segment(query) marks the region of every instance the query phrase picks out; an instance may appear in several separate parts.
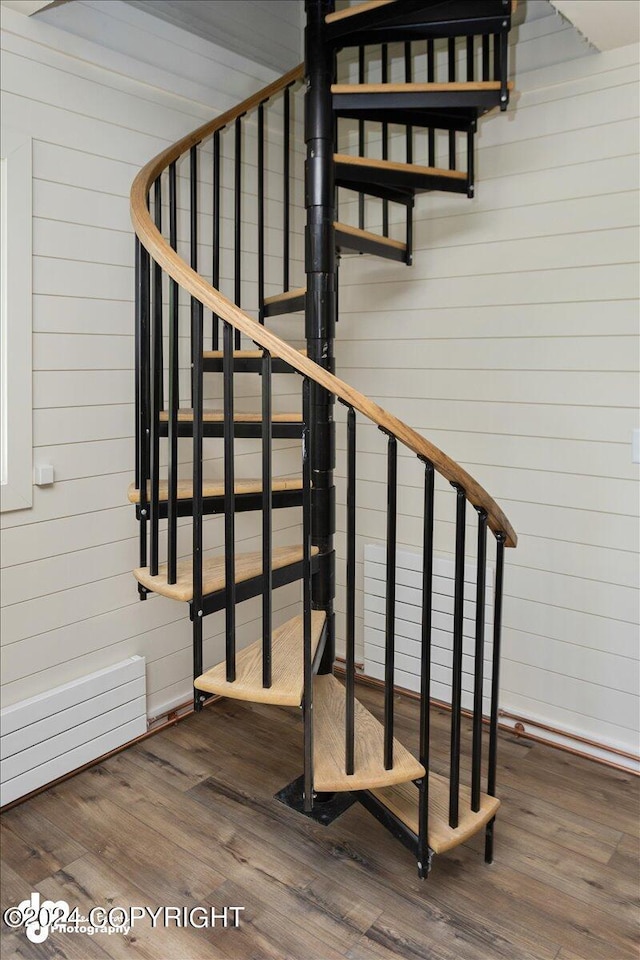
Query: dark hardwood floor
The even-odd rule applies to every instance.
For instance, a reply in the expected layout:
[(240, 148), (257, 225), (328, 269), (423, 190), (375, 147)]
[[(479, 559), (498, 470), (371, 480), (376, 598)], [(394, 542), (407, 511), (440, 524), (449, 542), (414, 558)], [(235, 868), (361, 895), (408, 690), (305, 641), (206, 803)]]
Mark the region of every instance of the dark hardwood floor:
[[(501, 736), (498, 782), (502, 805), (496, 825), (496, 860), (491, 867), (483, 862), (483, 835), (435, 860), (429, 880), (418, 881), (414, 859), (358, 803), (327, 829), (296, 814), (273, 799), (273, 793), (300, 774), (301, 729), (298, 711), (224, 701), (11, 810), (2, 817), (2, 911), (39, 892), (42, 899), (64, 900), (86, 912), (93, 906), (243, 906), (239, 929), (152, 928), (147, 918), (126, 935), (55, 933), (37, 945), (3, 925), (2, 959), (147, 958), (154, 960), (339, 960), (423, 960), (624, 960), (638, 957), (639, 881), (639, 779), (510, 735)], [(412, 749), (416, 747), (417, 703), (397, 698), (397, 736)], [(433, 768), (446, 773), (449, 716), (436, 710), (433, 722)], [(379, 691), (359, 685), (357, 696), (379, 716), (383, 699)]]

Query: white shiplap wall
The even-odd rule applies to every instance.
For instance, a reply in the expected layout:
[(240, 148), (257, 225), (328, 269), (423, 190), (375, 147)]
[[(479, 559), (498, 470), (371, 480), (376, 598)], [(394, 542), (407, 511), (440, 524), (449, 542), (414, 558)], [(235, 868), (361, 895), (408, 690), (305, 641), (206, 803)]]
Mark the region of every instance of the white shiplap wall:
[[(340, 281), (341, 308), (336, 350), (338, 374), (413, 426), (465, 466), (502, 505), (520, 536), (518, 549), (507, 553), (501, 705), (503, 709), (627, 751), (638, 752), (638, 467), (631, 462), (631, 431), (638, 423), (638, 46), (600, 54), (589, 50), (569, 25), (555, 18), (542, 16), (516, 32), (517, 91), (506, 116), (495, 113), (479, 124), (476, 199), (433, 193), (417, 199), (414, 266), (407, 268), (366, 257), (343, 260)], [(385, 521), (384, 438), (363, 423), (359, 428), (359, 560), (366, 542), (383, 542)], [(399, 544), (419, 549), (422, 511), (421, 472), (408, 458), (400, 457)], [(452, 550), (453, 493), (438, 484), (441, 522), (436, 525), (436, 551), (445, 555)], [(338, 479), (338, 632), (344, 636), (344, 482)], [(338, 427), (338, 475), (345, 477), (345, 433)], [(362, 638), (363, 569), (358, 566), (358, 640)], [(467, 544), (473, 554), (475, 527), (470, 521)], [(354, 214), (344, 202), (341, 219)]]
[[(56, 481), (51, 488), (34, 488), (34, 508), (2, 515), (2, 702), (7, 705), (139, 653), (147, 659), (148, 713), (189, 697), (191, 668), (190, 629), (185, 606), (157, 597), (140, 604), (130, 570), (137, 565), (137, 524), (125, 497), (133, 466), (133, 241), (128, 212), (128, 190), (139, 166), (181, 135), (270, 82), (276, 75), (270, 70), (195, 37), (123, 3), (112, 0), (55, 7), (45, 23), (3, 9), (2, 84), (2, 123), (33, 137), (34, 459), (55, 467)], [(223, 615), (214, 615), (205, 621), (205, 663), (209, 665), (221, 658)], [(274, 516), (276, 543), (299, 540), (299, 512), (293, 509)], [(238, 612), (239, 642), (256, 639), (260, 605), (247, 603)], [(256, 475), (258, 442), (238, 440), (238, 476)], [(238, 549), (257, 549), (257, 518), (244, 514), (237, 519)], [(280, 440), (274, 470), (285, 473), (299, 465), (298, 446)], [(292, 377), (280, 377), (276, 404), (280, 409), (299, 406)], [(277, 593), (277, 620), (287, 619), (299, 594), (296, 584)], [(237, 382), (238, 407), (252, 404), (258, 386), (245, 377)], [(207, 441), (208, 475), (220, 475), (220, 441)], [(206, 546), (222, 547), (221, 519), (206, 521)], [(250, 264), (243, 293), (248, 307), (255, 303), (255, 262)], [(254, 131), (246, 133), (244, 176), (251, 183)], [(278, 239), (278, 180), (272, 181), (274, 202), (269, 209), (275, 243)], [(255, 217), (250, 198), (244, 208), (248, 244)], [(300, 244), (295, 242), (293, 281), (300, 282)], [(189, 548), (189, 528), (184, 520), (180, 539), (185, 553)], [(299, 169), (293, 197), (300, 208), (302, 195)], [(220, 395), (212, 374), (207, 395)], [(271, 151), (278, 149), (278, 130), (270, 136)], [(278, 159), (272, 151), (266, 162), (277, 170)], [(278, 279), (273, 275), (268, 292), (278, 292)], [(52, 26), (59, 11), (65, 31)]]
[(211, 0), (204, 3), (200, 0), (126, 0), (133, 6), (179, 27), (186, 29), (225, 48), (282, 73), (290, 69), (302, 60), (302, 27), (304, 15), (304, 6), (301, 0)]

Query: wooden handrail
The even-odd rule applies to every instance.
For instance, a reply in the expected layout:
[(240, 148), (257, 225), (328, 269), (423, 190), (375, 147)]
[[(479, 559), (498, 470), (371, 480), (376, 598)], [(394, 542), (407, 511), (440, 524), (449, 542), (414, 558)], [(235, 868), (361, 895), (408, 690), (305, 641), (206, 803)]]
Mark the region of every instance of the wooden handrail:
[(154, 182), (170, 164), (193, 146), (301, 78), (304, 66), (299, 65), (281, 78), (215, 119), (199, 127), (149, 161), (136, 177), (132, 186), (130, 198), (131, 219), (136, 234), (147, 251), (168, 275), (205, 307), (243, 333), (258, 345), (351, 406), (388, 433), (394, 436), (419, 457), (431, 461), (439, 474), (452, 483), (461, 486), (472, 505), (487, 512), (488, 524), (493, 533), (505, 535), (505, 546), (516, 547), (517, 535), (502, 510), (478, 482), (458, 464), (414, 430), (364, 395), (308, 358), (251, 317), (191, 268), (166, 241), (154, 224), (147, 206), (147, 196)]

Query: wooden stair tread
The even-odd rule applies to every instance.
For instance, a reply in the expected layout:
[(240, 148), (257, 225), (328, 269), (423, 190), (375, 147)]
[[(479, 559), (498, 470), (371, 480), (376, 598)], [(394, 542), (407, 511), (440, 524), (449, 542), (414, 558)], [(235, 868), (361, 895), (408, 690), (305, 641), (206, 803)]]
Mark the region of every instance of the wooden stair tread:
[[(174, 585), (167, 582), (167, 564), (160, 565), (158, 575), (150, 576), (150, 567), (138, 568), (133, 571), (134, 576), (139, 583), (155, 593), (178, 601), (191, 601), (193, 597), (192, 559), (190, 557), (177, 561), (177, 581)], [(225, 588), (225, 555), (203, 558), (203, 595), (214, 593)], [(262, 551), (258, 551), (235, 555), (235, 582), (239, 583), (260, 575), (262, 571)], [(275, 548), (272, 555), (272, 569), (279, 569), (301, 561), (303, 557), (302, 546), (294, 545)], [(314, 546), (311, 551), (312, 555), (316, 555), (319, 549)]]
[[(458, 81), (454, 82), (400, 83), (376, 83), (354, 84), (333, 84), (331, 88), (332, 94), (383, 94), (445, 92), (498, 91), (502, 88), (500, 81)], [(513, 90), (514, 86), (511, 80), (507, 85), (509, 90)]]
[(306, 295), (306, 287), (301, 287), (271, 296), (264, 299), (264, 305), (267, 306), (277, 303), (296, 298), (301, 297)]
[[(496, 798), (481, 793), (480, 810), (475, 813), (470, 810), (470, 787), (460, 786), (459, 825), (455, 830), (449, 826), (449, 779), (430, 771), (429, 779), (428, 845), (437, 854), (447, 851), (464, 842), (482, 829), (495, 815), (501, 802)], [(404, 783), (388, 787), (372, 790), (373, 795), (381, 802), (417, 835), (419, 831), (418, 810), (419, 790), (413, 783)]]
[[(257, 350), (239, 350), (233, 352), (233, 358), (238, 360), (251, 359), (263, 359), (264, 351), (259, 349)], [(221, 360), (224, 356), (223, 350), (204, 351), (203, 358), (208, 359)], [(298, 351), (301, 355), (307, 355), (306, 347)], [(270, 298), (270, 300), (283, 299), (282, 295), (280, 298)]]
[[(262, 493), (262, 478), (256, 478), (240, 479), (236, 477), (234, 487), (235, 495)], [(302, 490), (302, 478), (298, 476), (288, 476), (272, 478), (272, 491)], [(219, 497), (224, 495), (224, 481), (220, 479), (203, 481), (202, 494), (205, 498)], [(193, 486), (191, 479), (178, 480), (177, 489), (177, 500), (192, 500)], [(140, 502), (140, 492), (132, 482), (128, 489), (128, 498), (130, 502), (136, 504)], [(168, 501), (168, 481), (161, 480), (159, 486), (159, 501)], [(147, 485), (148, 499), (151, 495), (151, 486), (149, 481)]]
[[(234, 411), (234, 422), (239, 423), (258, 423), (262, 422), (262, 416), (261, 412), (252, 412)], [(302, 413), (280, 413), (274, 412), (272, 415), (272, 422), (302, 422)], [(203, 412), (203, 421), (207, 423), (222, 423), (224, 420), (224, 414), (222, 410), (205, 409)], [(178, 422), (193, 422), (193, 409), (181, 408), (178, 412)], [(160, 412), (160, 422), (168, 422), (168, 411), (165, 410)]]
[(349, 225), (341, 223), (335, 223), (335, 230), (353, 237), (386, 245), (401, 250), (406, 250), (406, 243), (386, 237)]
[(447, 177), (453, 179), (466, 180), (467, 176), (465, 171), (451, 170), (406, 163), (340, 154), (334, 154), (334, 162), (362, 168), (363, 170), (392, 171), (415, 174), (417, 176), (428, 176)]
[(326, 15), (325, 20), (326, 23), (331, 23), (378, 8), (386, 6), (398, 0), (368, 0), (357, 5), (344, 8), (341, 10)]
[[(304, 681), (303, 638), (303, 615), (297, 615), (272, 633), (272, 686), (266, 689), (262, 684), (262, 638), (238, 653), (236, 659), (236, 681), (229, 683), (226, 679), (226, 664), (224, 660), (206, 672), (195, 680), (194, 685), (197, 689), (226, 697), (258, 703), (298, 707), (302, 701)], [(324, 611), (312, 611), (311, 626), (312, 659), (315, 654), (321, 639), (326, 617)]]
[(425, 769), (402, 744), (394, 740), (394, 765), (392, 770), (384, 770), (383, 754), (384, 729), (377, 719), (359, 702), (355, 700), (355, 773), (348, 777), (345, 772), (345, 726), (346, 718), (344, 686), (332, 675), (323, 675), (314, 677), (314, 790), (322, 792), (372, 789), (422, 777), (425, 773)]
[[(387, 6), (393, 3), (398, 3), (398, 0), (365, 0), (365, 2), (350, 6), (344, 8), (326, 15), (325, 22), (329, 24), (343, 20), (373, 10)], [(512, 0), (511, 7), (512, 15), (517, 7), (517, 0)]]

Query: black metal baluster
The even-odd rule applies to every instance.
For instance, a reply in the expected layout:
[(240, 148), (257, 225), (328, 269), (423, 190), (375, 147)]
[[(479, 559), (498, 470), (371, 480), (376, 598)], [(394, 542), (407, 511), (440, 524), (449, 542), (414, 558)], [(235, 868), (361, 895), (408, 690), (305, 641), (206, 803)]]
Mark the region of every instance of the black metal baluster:
[(489, 34), (482, 34), (482, 81), (490, 81), (490, 38)]
[[(448, 38), (448, 81), (453, 84), (456, 79), (456, 47), (455, 36)], [(450, 130), (448, 135), (449, 149), (449, 170), (456, 170), (456, 130)]]
[[(339, 119), (336, 114), (333, 121), (333, 142), (335, 146), (335, 152), (339, 152)], [(336, 222), (339, 222), (339, 210), (340, 190), (338, 186), (334, 184), (334, 206), (335, 214), (334, 218)]]
[[(193, 270), (197, 272), (198, 268), (198, 207), (197, 198), (198, 160), (197, 144), (190, 148), (190, 264)], [(191, 318), (192, 332), (195, 325), (198, 306), (196, 299), (191, 296)], [(194, 396), (194, 382), (195, 372), (194, 361), (192, 356), (191, 381), (191, 387), (192, 407), (195, 403)], [(194, 345), (192, 339), (192, 350)]]
[(235, 560), (235, 475), (234, 452), (234, 392), (233, 375), (234, 353), (234, 332), (230, 323), (224, 322), (223, 327), (223, 401), (224, 471), (225, 591), (226, 676), (227, 682), (233, 682), (236, 678), (236, 651), (235, 622), (236, 604)]
[[(148, 302), (146, 274), (149, 268), (148, 254), (136, 236), (135, 245), (136, 323), (135, 328), (136, 358), (136, 485), (139, 492), (139, 562), (141, 567), (147, 566), (147, 526), (149, 509), (148, 504), (147, 478), (148, 470), (148, 361)], [(146, 588), (139, 587), (140, 599), (146, 599)]]
[[(242, 124), (242, 117), (238, 116), (235, 122), (234, 185), (234, 231), (235, 235), (234, 244), (234, 298), (236, 305), (241, 306), (241, 285), (242, 277), (241, 264), (242, 250)], [(240, 349), (241, 343), (240, 330), (235, 330), (234, 340), (236, 349)]]
[(501, 84), (500, 99), (500, 105), (502, 111), (506, 110), (508, 103), (509, 96), (508, 89), (508, 35), (507, 20), (504, 20), (504, 26), (499, 35), (499, 74), (498, 78)]
[[(219, 290), (220, 278), (220, 219), (221, 215), (220, 196), (221, 185), (220, 172), (220, 131), (215, 131), (213, 139), (213, 202), (212, 213), (213, 235), (212, 270), (212, 285)], [(219, 347), (219, 317), (213, 312), (212, 317), (212, 349), (216, 351)]]
[(421, 877), (428, 876), (430, 858), (428, 840), (429, 774), (430, 762), (430, 700), (431, 678), (432, 602), (433, 572), (434, 491), (434, 467), (430, 461), (424, 459), (425, 467), (423, 552), (422, 603), (421, 660), (420, 721), (420, 761), (425, 768), (426, 774), (420, 787), (419, 802), (418, 870)]
[(500, 34), (492, 34), (493, 50), (493, 81), (500, 81), (501, 75), (501, 57)]
[(486, 546), (487, 512), (479, 508), (478, 516), (477, 566), (476, 581), (476, 612), (475, 635), (474, 680), (472, 751), (471, 810), (477, 813), (480, 809), (482, 747), (483, 688), (484, 670), (484, 649), (486, 574)]
[[(192, 495), (193, 513), (192, 534), (193, 596), (191, 612), (193, 624), (193, 674), (194, 680), (202, 674), (203, 670), (203, 467), (203, 311), (202, 304), (197, 302), (192, 316), (193, 412), (193, 486)], [(194, 710), (201, 710), (205, 696), (194, 688)]]
[(137, 236), (134, 236), (134, 286), (135, 308), (134, 341), (135, 366), (134, 375), (135, 462), (135, 489), (140, 490), (140, 469), (141, 429), (140, 417), (141, 397), (141, 329), (141, 304), (139, 284), (140, 280), (140, 242)]
[(303, 503), (303, 644), (304, 670), (304, 693), (303, 706), (304, 728), (304, 810), (309, 813), (313, 808), (313, 674), (311, 634), (311, 487), (310, 437), (311, 415), (310, 382), (306, 377), (303, 382), (303, 416), (302, 455)]
[[(489, 796), (496, 796), (497, 747), (501, 638), (505, 535), (500, 533), (496, 535), (496, 560), (494, 606), (493, 643), (490, 718), (490, 733), (488, 759), (487, 792)], [(485, 861), (489, 863), (493, 861), (494, 817), (489, 822), (486, 829), (485, 850)]]
[[(435, 55), (434, 40), (430, 37), (427, 41), (427, 81), (431, 83), (435, 82)], [(428, 165), (431, 167), (435, 166), (435, 129), (431, 127), (428, 130)]]
[(476, 121), (472, 120), (469, 124), (467, 131), (467, 194), (469, 198), (473, 198), (475, 189), (475, 143)]
[(263, 572), (262, 619), (263, 636), (262, 643), (263, 687), (272, 687), (272, 657), (271, 650), (272, 628), (272, 409), (271, 378), (272, 368), (271, 355), (265, 350), (262, 361), (262, 568)]
[[(193, 423), (192, 520), (192, 574), (193, 594), (191, 610), (193, 626), (193, 674), (194, 680), (203, 673), (202, 644), (203, 629), (202, 618), (203, 584), (202, 580), (203, 566), (202, 548), (203, 540), (202, 495), (203, 415), (203, 308), (200, 302), (191, 296), (191, 384)], [(190, 260), (192, 268), (198, 270), (198, 144), (190, 148)], [(203, 696), (194, 687), (194, 710), (201, 710)]]
[(458, 827), (459, 805), (460, 742), (461, 722), (462, 669), (463, 641), (464, 585), (466, 505), (465, 490), (460, 486), (453, 483), (457, 493), (456, 512), (456, 538), (454, 604), (452, 682), (450, 769), (449, 824), (454, 829)]
[[(474, 197), (475, 183), (475, 148), (474, 143), (477, 126), (476, 120), (471, 120), (467, 129), (467, 195), (470, 199)], [(475, 37), (471, 36), (467, 38), (467, 82), (473, 82), (475, 78)]]
[(258, 109), (258, 145), (257, 168), (257, 188), (258, 202), (257, 221), (258, 243), (258, 300), (259, 322), (264, 325), (265, 274), (265, 246), (264, 223), (264, 103), (260, 102)]
[[(178, 419), (179, 397), (179, 295), (177, 282), (169, 277), (169, 365), (168, 402), (168, 502), (167, 506), (168, 566), (168, 584), (175, 584), (177, 579), (177, 500), (178, 478)], [(175, 160), (169, 167), (169, 241), (172, 248), (177, 250), (177, 189), (176, 166)]]
[[(143, 525), (146, 533), (147, 522), (150, 510), (148, 484), (150, 478), (151, 406), (151, 366), (152, 362), (151, 349), (151, 262), (149, 252), (141, 245), (142, 317), (142, 346), (143, 352), (142, 387), (143, 399), (142, 408), (144, 419), (142, 458), (142, 483), (140, 501), (141, 515), (144, 519)], [(145, 554), (148, 547), (145, 542)]]
[[(358, 84), (365, 84), (365, 46), (360, 46), (358, 53)], [(365, 120), (358, 120), (358, 155), (363, 158), (365, 154)], [(364, 229), (365, 223), (365, 197), (364, 193), (360, 193), (358, 197), (358, 221), (360, 229)]]
[(395, 437), (389, 435), (388, 444), (387, 485), (387, 540), (386, 563), (386, 606), (385, 629), (385, 684), (384, 707), (384, 761), (385, 769), (393, 769), (394, 701), (395, 625), (396, 560), (397, 504), (397, 442)]
[(355, 583), (356, 561), (356, 414), (353, 408), (349, 406), (347, 417), (347, 520), (346, 603), (346, 737), (345, 751), (346, 761), (346, 775), (354, 774), (355, 755)]
[[(413, 221), (414, 201), (412, 197), (410, 201), (406, 206), (406, 261), (409, 266), (412, 262), (413, 230)], [(404, 46), (405, 66), (405, 83), (412, 83), (412, 48), (410, 42), (406, 42)], [(407, 164), (413, 164), (413, 128), (408, 126), (406, 132), (406, 160)]]
[(471, 82), (474, 80), (475, 68), (475, 37), (471, 35), (466, 37), (466, 78), (467, 82)]
[[(150, 434), (150, 572), (152, 577), (158, 574), (159, 556), (159, 511), (160, 451), (159, 424), (163, 373), (162, 346), (163, 331), (162, 326), (163, 309), (162, 298), (162, 271), (160, 265), (153, 261), (153, 313), (151, 331), (151, 401)], [(159, 176), (154, 183), (154, 223), (158, 230), (162, 231), (162, 201), (161, 180)]]
[[(389, 205), (388, 200), (384, 199), (382, 203), (382, 232), (384, 237), (389, 237)], [(388, 161), (389, 142), (388, 123), (382, 122), (382, 157), (383, 161)], [(388, 83), (388, 45), (383, 43), (381, 48), (382, 66), (382, 84)]]
[(283, 289), (285, 293), (289, 290), (290, 227), (290, 91), (288, 86), (284, 91), (283, 141), (283, 271)]

